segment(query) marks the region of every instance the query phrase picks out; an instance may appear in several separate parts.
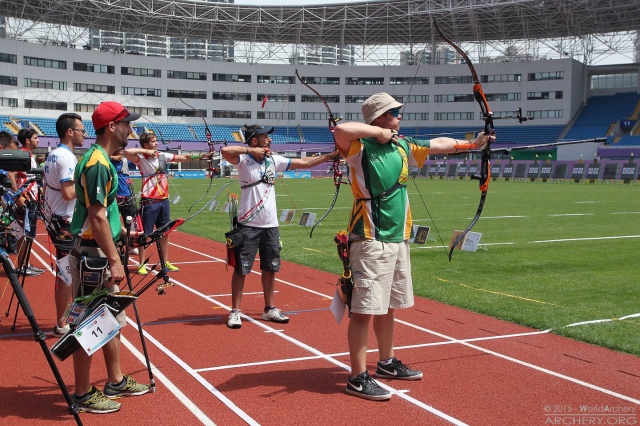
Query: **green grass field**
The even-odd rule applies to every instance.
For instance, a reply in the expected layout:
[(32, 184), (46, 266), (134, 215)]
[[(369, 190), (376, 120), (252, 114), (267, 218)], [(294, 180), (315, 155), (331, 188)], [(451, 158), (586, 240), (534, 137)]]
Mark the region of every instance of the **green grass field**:
[[(427, 245), (412, 245), (412, 265), (415, 294), (541, 330), (551, 329), (558, 334), (640, 356), (640, 317), (620, 318), (640, 313), (640, 279), (634, 266), (640, 250), (640, 185), (521, 182), (491, 182), (481, 219), (472, 230), (483, 234), (476, 253), (456, 251), (450, 264), (435, 227), (448, 245), (453, 231), (464, 229), (476, 212), (480, 194), (476, 181), (426, 180), (408, 183), (414, 223), (432, 227)], [(303, 211), (316, 212), (319, 219), (333, 200), (334, 187), (331, 179), (279, 179), (276, 186), (278, 210), (296, 209), (295, 224), (281, 226), (284, 260), (339, 274), (342, 268), (333, 241), (336, 231), (345, 229), (352, 200), (350, 188), (344, 184), (334, 209), (315, 230), (311, 240), (308, 229), (296, 223)], [(221, 204), (217, 211), (204, 210), (179, 230), (222, 242), (229, 227), (229, 215), (221, 211), (228, 190), (239, 195), (239, 186), (235, 180), (217, 197)], [(182, 200), (172, 207), (172, 217), (188, 217), (187, 210), (207, 189), (209, 180), (173, 179), (169, 190), (172, 195), (179, 194)], [(208, 196), (192, 209), (192, 213), (204, 205), (228, 179), (215, 179)], [(575, 323), (603, 319), (614, 320), (570, 327), (565, 326)]]

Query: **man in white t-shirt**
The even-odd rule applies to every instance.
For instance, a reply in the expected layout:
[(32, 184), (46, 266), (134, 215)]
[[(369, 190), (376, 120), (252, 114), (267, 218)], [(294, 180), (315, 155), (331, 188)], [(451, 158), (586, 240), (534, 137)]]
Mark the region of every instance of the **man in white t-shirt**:
[[(178, 155), (166, 152), (159, 152), (157, 139), (155, 135), (150, 133), (142, 133), (139, 137), (141, 148), (152, 151), (154, 155), (142, 154), (133, 157), (126, 155), (139, 168), (142, 180), (140, 207), (140, 214), (145, 234), (151, 234), (154, 230), (154, 226), (157, 230), (170, 222), (170, 208), (168, 188), (167, 163), (176, 162), (186, 162), (195, 159), (204, 159), (210, 157), (213, 153), (207, 153), (200, 155)], [(168, 271), (180, 271), (168, 261), (168, 234), (160, 239), (161, 251)], [(145, 247), (139, 247), (139, 257), (141, 265), (138, 270), (138, 274), (145, 276), (148, 272), (144, 263), (145, 259)]]
[[(70, 227), (76, 200), (74, 173), (77, 162), (73, 149), (82, 147), (86, 133), (81, 117), (74, 113), (64, 113), (56, 120), (56, 131), (60, 140), (59, 145), (47, 155), (44, 165), (44, 187), (46, 211), (51, 214), (51, 223), (46, 227), (50, 238), (56, 248), (56, 256), (58, 260), (69, 254), (73, 246), (73, 237)], [(63, 323), (61, 319), (71, 299), (71, 286), (66, 284), (62, 278), (57, 273), (55, 284), (56, 324), (53, 331), (54, 336), (60, 337), (68, 331), (69, 326)]]
[(327, 161), (332, 161), (338, 151), (328, 154), (297, 159), (290, 159), (280, 155), (271, 155), (270, 149), (271, 139), (269, 135), (274, 131), (273, 127), (253, 125), (242, 130), (246, 146), (224, 146), (221, 151), (223, 158), (237, 167), (241, 190), (241, 198), (238, 210), (237, 223), (242, 230), (243, 246), (235, 251), (237, 261), (232, 278), (232, 307), (227, 324), (229, 328), (241, 328), (240, 305), (244, 287), (245, 276), (250, 273), (258, 250), (260, 258), (261, 277), (265, 304), (262, 319), (279, 323), (286, 323), (290, 320), (274, 305), (275, 274), (280, 269), (280, 241), (274, 182), (278, 173), (290, 170), (313, 167)]

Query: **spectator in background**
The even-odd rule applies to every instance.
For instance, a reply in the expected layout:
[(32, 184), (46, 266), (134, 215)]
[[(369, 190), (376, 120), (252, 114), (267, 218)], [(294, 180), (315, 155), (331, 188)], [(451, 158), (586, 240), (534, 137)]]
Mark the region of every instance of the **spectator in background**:
[[(28, 229), (24, 230), (28, 235), (23, 234), (18, 241), (18, 271), (22, 271), (26, 253), (25, 237), (34, 238), (36, 234), (37, 216), (35, 208), (30, 208), (25, 218), (23, 226), (26, 225), (27, 219), (29, 225)], [(37, 132), (30, 128), (20, 130), (17, 135), (18, 140), (22, 146), (21, 150), (29, 152), (31, 160), (31, 169), (36, 169), (38, 166), (34, 150), (38, 147), (39, 139)], [(31, 178), (36, 176), (25, 172), (16, 172), (16, 182), (17, 188), (21, 187)], [(31, 265), (27, 265), (25, 271), (25, 275), (30, 276), (36, 276), (42, 274), (45, 270)], [(29, 197), (33, 201), (37, 201), (38, 197), (38, 191), (35, 185), (31, 191), (25, 193), (25, 197)], [(26, 205), (21, 198), (17, 204), (21, 208)]]
[[(0, 241), (2, 246), (8, 254), (17, 254), (17, 237), (12, 233), (8, 233), (6, 234), (0, 234)], [(18, 142), (8, 131), (0, 131), (0, 150), (19, 150)], [(11, 183), (11, 189), (17, 190), (16, 179), (16, 172), (2, 171), (7, 177)]]

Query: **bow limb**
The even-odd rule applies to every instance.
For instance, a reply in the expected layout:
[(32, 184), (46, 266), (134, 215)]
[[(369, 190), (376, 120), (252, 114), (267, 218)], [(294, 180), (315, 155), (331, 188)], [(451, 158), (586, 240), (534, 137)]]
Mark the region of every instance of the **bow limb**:
[[(189, 207), (188, 212), (189, 213), (195, 205), (201, 201), (206, 197), (210, 190), (213, 182), (214, 174), (213, 159), (213, 155), (215, 152), (215, 146), (212, 140), (212, 133), (205, 118), (201, 112), (197, 109), (185, 101), (181, 98), (178, 98), (181, 102), (193, 110), (202, 120), (204, 124), (205, 128), (205, 136), (208, 146), (208, 150), (209, 158), (207, 158), (207, 170), (210, 176), (210, 181), (207, 189), (204, 194)], [(225, 147), (227, 144), (226, 139), (224, 143)]]
[[(493, 113), (491, 109), (484, 93), (476, 71), (470, 59), (465, 52), (449, 39), (440, 29), (435, 18), (433, 18), (434, 28), (443, 40), (456, 50), (463, 58), (468, 66), (474, 82), (473, 91), (474, 98), (479, 105), (481, 110), (484, 123), (484, 134), (489, 135), (495, 133), (493, 121)], [(490, 179), (490, 163), (491, 155), (490, 142), (489, 140), (482, 150), (481, 170), (480, 175), (471, 177), (479, 181), (479, 188), (481, 192), (481, 196), (476, 215), (466, 229), (455, 238), (451, 244), (449, 254), (449, 262), (452, 258), (453, 252), (457, 246), (463, 242), (465, 237), (479, 219), (481, 215), (486, 198)]]
[[(333, 172), (334, 174), (333, 178), (335, 187), (336, 187), (333, 200), (329, 208), (317, 222), (313, 226), (310, 232), (310, 238), (311, 238), (314, 230), (319, 223), (331, 212), (337, 201), (341, 184), (349, 184), (349, 180), (345, 180), (340, 168), (339, 156), (333, 163)], [(299, 74), (296, 68), (295, 73), (298, 80), (306, 87), (318, 96), (327, 111), (328, 117), (328, 126), (334, 142), (334, 147), (337, 151), (338, 148), (334, 133), (337, 122), (341, 120), (341, 118), (335, 118), (328, 104), (319, 92), (317, 91), (302, 79)]]

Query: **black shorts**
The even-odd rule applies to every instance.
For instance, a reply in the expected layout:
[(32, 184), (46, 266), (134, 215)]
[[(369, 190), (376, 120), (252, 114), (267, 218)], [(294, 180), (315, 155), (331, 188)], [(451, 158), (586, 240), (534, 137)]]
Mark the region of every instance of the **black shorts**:
[(237, 261), (235, 271), (242, 275), (248, 275), (251, 271), (258, 251), (260, 255), (260, 269), (264, 271), (274, 272), (278, 272), (280, 268), (280, 246), (279, 227), (267, 228), (262, 228), (242, 226), (243, 238), (244, 243), (242, 247), (236, 251)]

